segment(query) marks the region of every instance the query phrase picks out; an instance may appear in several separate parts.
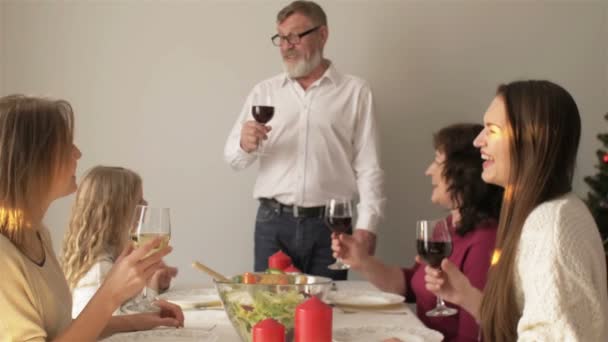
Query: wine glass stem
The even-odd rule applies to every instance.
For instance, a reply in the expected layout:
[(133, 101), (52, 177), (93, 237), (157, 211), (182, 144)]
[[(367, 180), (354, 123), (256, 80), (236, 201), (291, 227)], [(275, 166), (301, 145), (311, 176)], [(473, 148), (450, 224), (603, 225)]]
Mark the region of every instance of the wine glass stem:
[(263, 156), (265, 154), (264, 151), (264, 147), (265, 145), (263, 140), (261, 140), (258, 144), (257, 150), (254, 152), (259, 156)]
[(437, 302), (436, 306), (439, 307), (443, 308), (446, 307), (444, 300), (439, 296), (437, 296)]

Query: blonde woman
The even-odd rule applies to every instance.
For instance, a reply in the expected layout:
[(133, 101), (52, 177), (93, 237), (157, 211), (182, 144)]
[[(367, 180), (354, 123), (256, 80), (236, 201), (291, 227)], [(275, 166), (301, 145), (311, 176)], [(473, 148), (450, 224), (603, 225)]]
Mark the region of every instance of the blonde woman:
[[(83, 177), (77, 191), (68, 230), (65, 236), (63, 250), (63, 269), (72, 292), (73, 305), (72, 316), (76, 317), (82, 310), (100, 287), (121, 252), (130, 244), (129, 233), (133, 220), (134, 208), (139, 204), (146, 204), (143, 195), (143, 187), (141, 177), (133, 171), (119, 167), (95, 166)], [(177, 269), (162, 265), (148, 284), (152, 297), (155, 293), (164, 291), (169, 287), (171, 279), (177, 274)]]
[(149, 252), (160, 245), (159, 238), (137, 249), (127, 248), (119, 257), (103, 285), (76, 319), (71, 319), (71, 299), (68, 285), (52, 248), (49, 231), (43, 225), (42, 220), (50, 204), (57, 199), (76, 191), (75, 172), (81, 153), (73, 143), (73, 113), (69, 102), (17, 95), (0, 98), (0, 272), (2, 279), (0, 290), (0, 306), (2, 313), (0, 324), (0, 341), (94, 341), (103, 336), (121, 331), (149, 329), (160, 325), (183, 326), (183, 314), (178, 307), (166, 302), (159, 302), (164, 316), (154, 313), (112, 317), (112, 313), (127, 299), (137, 294), (161, 266), (162, 258), (171, 251), (170, 246), (148, 256)]

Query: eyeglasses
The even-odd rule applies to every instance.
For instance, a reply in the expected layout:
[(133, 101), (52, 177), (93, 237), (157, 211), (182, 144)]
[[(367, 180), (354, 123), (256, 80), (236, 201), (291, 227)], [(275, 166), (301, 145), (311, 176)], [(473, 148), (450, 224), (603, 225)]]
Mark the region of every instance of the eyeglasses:
[(300, 43), (302, 37), (303, 37), (319, 29), (322, 26), (317, 26), (308, 30), (298, 34), (292, 33), (286, 36), (282, 36), (278, 34), (273, 35), (271, 38), (272, 43), (276, 46), (280, 46), (282, 41), (286, 41), (290, 44), (292, 45), (296, 45)]

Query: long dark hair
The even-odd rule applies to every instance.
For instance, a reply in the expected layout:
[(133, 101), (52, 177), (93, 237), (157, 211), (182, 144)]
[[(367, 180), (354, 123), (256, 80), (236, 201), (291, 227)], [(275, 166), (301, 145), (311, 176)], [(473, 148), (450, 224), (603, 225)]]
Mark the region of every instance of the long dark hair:
[(502, 197), (502, 188), (484, 182), (481, 177), (482, 169), (482, 162), (478, 148), (473, 147), (473, 140), (483, 129), (483, 125), (462, 123), (448, 126), (443, 128), (433, 136), (435, 149), (444, 153), (445, 157), (442, 176), (448, 184), (448, 191), (453, 202), (457, 204), (461, 217), (460, 223), (456, 229), (456, 233), (462, 236), (471, 231), (482, 221), (490, 219), (498, 220)]
[(573, 98), (564, 88), (548, 81), (536, 81), (532, 80), (515, 82), (499, 86), (497, 94), (504, 102), (506, 108), (507, 120), (506, 134), (509, 141), (510, 166), (508, 179), (505, 189), (496, 242), (496, 247), (500, 254), (498, 262), (491, 268), (485, 289), (480, 312), (484, 341), (503, 342), (517, 340), (517, 324), (522, 314), (518, 309), (515, 298), (514, 287), (516, 253), (525, 220), (536, 206), (571, 191), (571, 186), (580, 136), (580, 118), (577, 106)]

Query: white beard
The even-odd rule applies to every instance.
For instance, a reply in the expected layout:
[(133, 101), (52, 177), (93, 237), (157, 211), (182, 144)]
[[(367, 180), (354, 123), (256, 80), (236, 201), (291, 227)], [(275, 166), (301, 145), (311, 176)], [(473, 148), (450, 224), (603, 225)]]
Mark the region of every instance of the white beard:
[(284, 61), (284, 69), (290, 78), (299, 78), (304, 77), (308, 75), (316, 68), (321, 64), (322, 58), (320, 50), (316, 50), (309, 60), (303, 58), (299, 60), (294, 63), (288, 63)]

